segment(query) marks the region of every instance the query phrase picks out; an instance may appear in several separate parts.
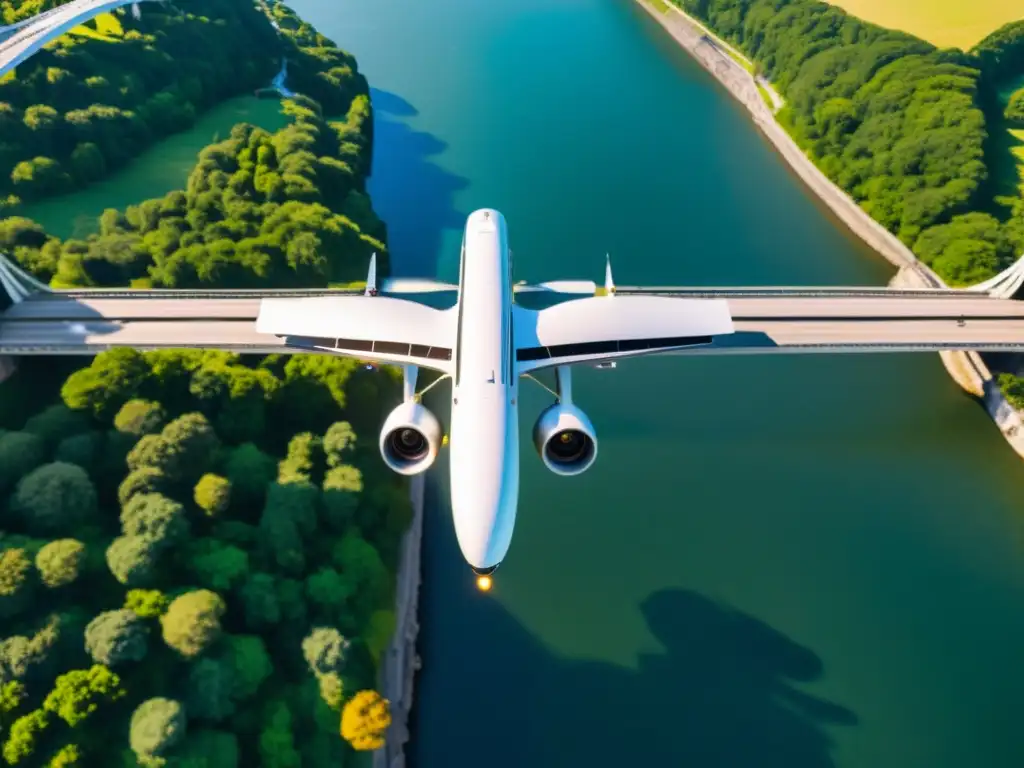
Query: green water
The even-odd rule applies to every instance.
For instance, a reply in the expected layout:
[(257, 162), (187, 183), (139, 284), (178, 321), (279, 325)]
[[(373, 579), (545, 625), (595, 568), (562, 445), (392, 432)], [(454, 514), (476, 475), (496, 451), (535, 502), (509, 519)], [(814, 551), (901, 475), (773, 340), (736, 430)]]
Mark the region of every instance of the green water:
[[(979, 406), (958, 392), (935, 356), (639, 359), (611, 371), (579, 370), (575, 396), (599, 430), (600, 454), (595, 468), (579, 478), (555, 478), (524, 441), (520, 515), (514, 542), (491, 595), (477, 595), (458, 553), (447, 507), (447, 464), (440, 460), (427, 527), (412, 764), (415, 768), (559, 768), (632, 765), (701, 768), (1018, 768), (1024, 758), (1024, 468)], [(599, 278), (608, 251), (620, 284), (881, 284), (892, 271), (835, 225), (779, 161), (739, 108), (629, 0), (432, 0), (400, 4), (395, 0), (291, 0), (292, 7), (357, 56), (376, 91), (376, 153), (371, 192), (388, 225), (396, 271), (455, 280), (463, 218), (476, 207), (497, 206), (509, 219), (518, 279)], [(521, 398), (524, 438), (548, 396), (526, 382)], [(125, 199), (161, 192), (126, 186)]]
[(280, 101), (246, 96), (227, 101), (203, 114), (188, 132), (177, 134), (155, 145), (126, 167), (84, 190), (24, 206), (17, 213), (34, 219), (42, 224), (52, 234), (61, 238), (82, 237), (98, 231), (97, 220), (106, 208), (122, 209), (143, 200), (162, 196), (171, 191), (184, 188), (189, 174), (196, 163), (198, 152), (207, 145), (227, 138), (232, 126), (240, 122), (247, 122), (273, 131), (284, 125), (287, 119), (280, 113)]

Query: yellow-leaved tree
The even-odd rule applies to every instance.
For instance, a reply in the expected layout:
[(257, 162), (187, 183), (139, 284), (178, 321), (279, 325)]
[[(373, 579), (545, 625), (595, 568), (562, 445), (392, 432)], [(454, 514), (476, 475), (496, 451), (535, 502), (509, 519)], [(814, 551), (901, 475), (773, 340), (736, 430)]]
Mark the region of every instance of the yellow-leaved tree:
[(391, 721), (389, 706), (389, 702), (374, 690), (365, 690), (358, 693), (346, 703), (343, 709), (341, 721), (341, 736), (357, 750), (374, 750), (383, 746), (385, 742), (384, 735)]

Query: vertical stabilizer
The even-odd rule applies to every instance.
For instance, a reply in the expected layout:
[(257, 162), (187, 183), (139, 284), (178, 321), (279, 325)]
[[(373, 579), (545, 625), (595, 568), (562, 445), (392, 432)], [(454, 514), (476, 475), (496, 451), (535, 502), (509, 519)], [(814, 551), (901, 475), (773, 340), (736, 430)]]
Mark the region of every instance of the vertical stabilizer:
[(376, 253), (373, 253), (370, 260), (366, 285), (365, 295), (369, 296), (373, 296), (377, 295), (376, 264)]
[(606, 261), (605, 282), (604, 287), (606, 295), (610, 296), (615, 294), (615, 288), (610, 261), (610, 254), (606, 254)]

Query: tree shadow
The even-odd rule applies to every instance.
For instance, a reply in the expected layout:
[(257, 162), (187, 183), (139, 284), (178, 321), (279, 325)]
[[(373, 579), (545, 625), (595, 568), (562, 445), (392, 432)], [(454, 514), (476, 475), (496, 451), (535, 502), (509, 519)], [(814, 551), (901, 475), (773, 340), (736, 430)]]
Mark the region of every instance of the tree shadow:
[[(408, 755), (412, 767), (539, 768), (584, 765), (652, 765), (693, 768), (834, 768), (832, 740), (825, 727), (857, 725), (857, 717), (846, 708), (809, 695), (796, 687), (821, 679), (823, 663), (814, 653), (756, 619), (690, 590), (656, 591), (639, 606), (650, 629), (665, 650), (640, 656), (635, 669), (599, 662), (559, 658), (534, 637), (495, 598), (449, 582), (442, 565), (440, 578), (425, 581), (421, 645), (424, 666), (416, 681), (416, 706)], [(434, 575), (430, 562), (441, 555), (427, 547), (424, 572)], [(437, 537), (439, 520), (428, 521), (428, 533)]]
[(374, 109), (374, 154), (369, 190), (375, 211), (387, 224), (391, 268), (394, 275), (425, 277), (436, 277), (444, 232), (448, 230), (461, 230), (467, 214), (460, 213), (454, 206), (454, 195), (468, 186), (468, 181), (441, 168), (432, 159), (444, 152), (448, 145), (431, 134), (415, 130), (405, 122), (418, 115), (418, 111), (398, 94), (371, 88), (371, 98)]

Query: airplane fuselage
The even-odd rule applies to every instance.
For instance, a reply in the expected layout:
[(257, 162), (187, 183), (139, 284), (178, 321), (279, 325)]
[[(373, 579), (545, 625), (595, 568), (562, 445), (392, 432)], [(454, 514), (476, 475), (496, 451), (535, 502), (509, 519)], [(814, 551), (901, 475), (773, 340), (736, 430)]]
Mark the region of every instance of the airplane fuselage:
[(488, 574), (499, 565), (509, 548), (515, 522), (519, 483), (518, 378), (513, 332), (511, 263), (506, 222), (497, 210), (482, 209), (468, 217), (462, 246), (457, 314), (457, 340), (452, 392), (450, 438), (450, 481), (452, 512), (458, 543), (469, 565), (479, 574)]

